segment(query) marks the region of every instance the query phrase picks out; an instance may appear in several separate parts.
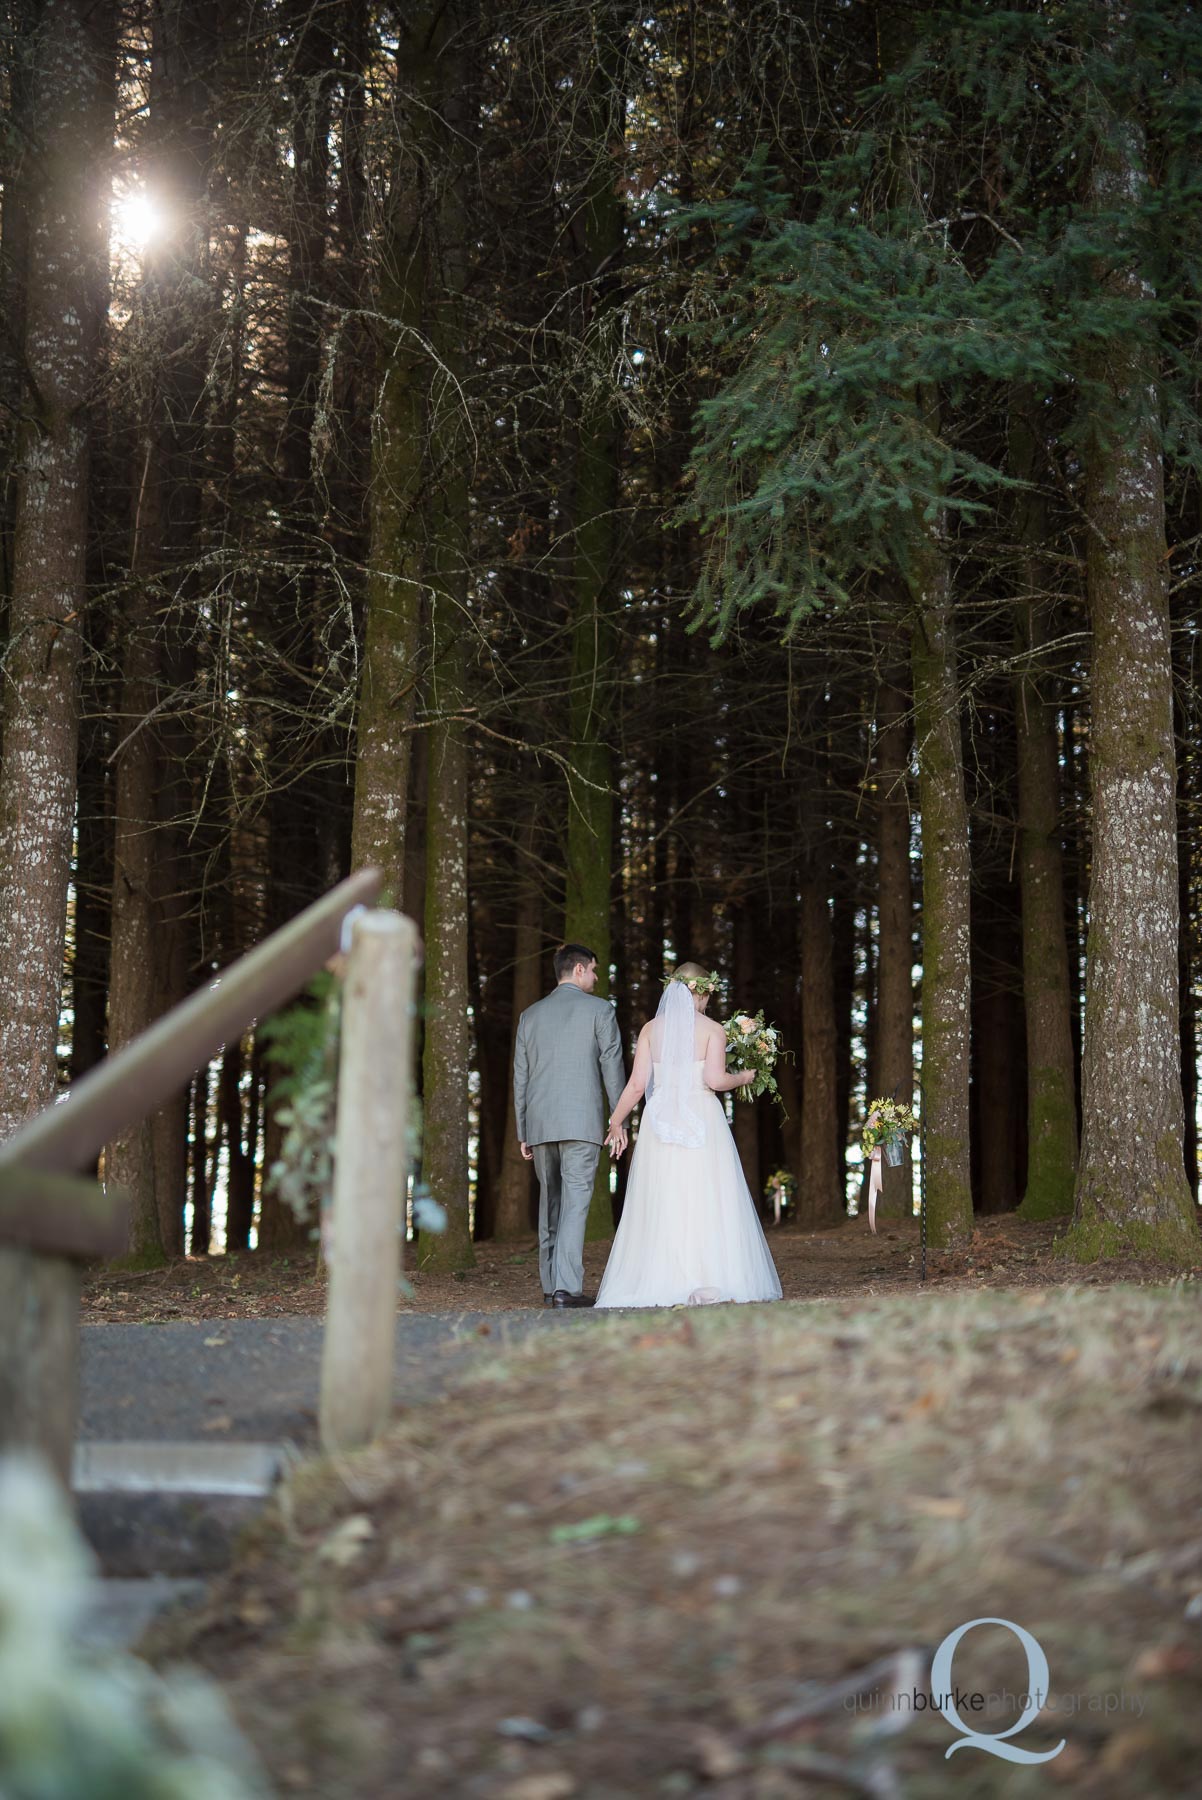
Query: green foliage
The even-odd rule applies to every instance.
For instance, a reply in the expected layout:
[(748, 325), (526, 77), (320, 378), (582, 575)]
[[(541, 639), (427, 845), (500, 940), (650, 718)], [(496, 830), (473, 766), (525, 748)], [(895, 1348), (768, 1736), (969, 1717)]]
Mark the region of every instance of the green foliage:
[(298, 1220), (311, 1222), (332, 1194), (336, 1121), (338, 1038), (341, 1004), (341, 985), (333, 974), (322, 970), (307, 986), (301, 1000), (260, 1028), (267, 1045), (265, 1058), (279, 1069), (268, 1091), (284, 1129), (280, 1156), (269, 1168), (266, 1178), (273, 1192), (290, 1207)]
[[(338, 1066), (342, 984), (333, 974), (322, 971), (308, 984), (300, 1001), (261, 1028), (268, 1045), (265, 1058), (279, 1069), (268, 1093), (285, 1128), (280, 1156), (266, 1173), (271, 1189), (290, 1207), (299, 1221), (311, 1223), (332, 1200), (336, 1143)], [(420, 1231), (438, 1235), (447, 1229), (447, 1214), (421, 1183), (414, 1192), (414, 1223)], [(422, 1113), (420, 1098), (411, 1092), (409, 1103), (409, 1166), (417, 1167), (421, 1159)], [(403, 1291), (413, 1292), (402, 1279)]]
[(55, 1481), (34, 1461), (13, 1457), (0, 1461), (0, 1791), (12, 1800), (253, 1800), (267, 1792), (218, 1690), (197, 1675), (180, 1670), (161, 1676), (135, 1657), (118, 1652), (88, 1653), (77, 1646), (76, 1634), (91, 1575), (91, 1559)]
[(641, 1528), (640, 1520), (631, 1515), (612, 1515), (602, 1514), (574, 1523), (563, 1524), (552, 1528), (550, 1538), (553, 1543), (590, 1542), (604, 1536), (636, 1534)]
[[(678, 213), (676, 229), (704, 231), (714, 246), (700, 281), (710, 289), (705, 323), (692, 329), (719, 383), (696, 412), (691, 493), (679, 516), (699, 523), (709, 546), (692, 622), (718, 642), (743, 610), (768, 608), (789, 632), (817, 608), (843, 607), (863, 574), (888, 567), (909, 573), (924, 539), (988, 518), (1011, 479), (1004, 438), (981, 431), (981, 420), (1019, 380), (1069, 413), (1066, 452), (1130, 424), (1109, 379), (1111, 361), (1128, 346), (1156, 342), (1162, 351), (1162, 429), (1166, 454), (1202, 467), (1193, 362), (1202, 266), (1202, 179), (1195, 149), (1202, 120), (1202, 36), (1188, 16), (1152, 6), (1124, 8), (1114, 43), (1103, 41), (1107, 10), (1078, 1), (1029, 14), (989, 5), (928, 14), (908, 60), (865, 99), (863, 115), (796, 205), (760, 150), (729, 198)], [(1148, 167), (1147, 183), (1089, 187), (1090, 170), (1120, 165), (1118, 141)]]

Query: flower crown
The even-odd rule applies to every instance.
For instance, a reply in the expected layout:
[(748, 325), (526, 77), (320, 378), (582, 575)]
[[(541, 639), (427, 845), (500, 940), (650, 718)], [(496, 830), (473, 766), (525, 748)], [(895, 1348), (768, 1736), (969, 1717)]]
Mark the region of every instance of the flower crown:
[(708, 994), (717, 991), (721, 984), (720, 977), (716, 971), (711, 970), (707, 974), (684, 976), (679, 976), (674, 973), (664, 977), (662, 984), (665, 988), (673, 982), (678, 980), (691, 992), (697, 994)]

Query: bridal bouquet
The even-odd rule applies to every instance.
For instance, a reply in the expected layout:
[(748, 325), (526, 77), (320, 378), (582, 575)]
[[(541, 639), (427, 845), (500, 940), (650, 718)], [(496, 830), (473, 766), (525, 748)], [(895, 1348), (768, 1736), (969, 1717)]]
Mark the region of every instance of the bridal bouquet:
[(737, 1098), (750, 1101), (768, 1092), (779, 1099), (779, 1091), (773, 1071), (781, 1050), (779, 1033), (775, 1027), (766, 1025), (762, 1009), (755, 1015), (735, 1015), (724, 1022), (728, 1063), (737, 1071), (754, 1070), (756, 1079), (751, 1083), (735, 1091)]

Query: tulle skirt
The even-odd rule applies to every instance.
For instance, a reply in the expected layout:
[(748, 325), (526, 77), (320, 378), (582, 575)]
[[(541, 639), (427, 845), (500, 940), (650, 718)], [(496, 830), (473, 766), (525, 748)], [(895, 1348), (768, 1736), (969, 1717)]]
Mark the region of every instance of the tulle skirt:
[(705, 1144), (695, 1148), (663, 1143), (644, 1118), (634, 1150), (622, 1216), (596, 1300), (596, 1307), (659, 1307), (719, 1301), (747, 1302), (780, 1299), (782, 1289), (720, 1099), (708, 1088), (689, 1099), (705, 1119)]

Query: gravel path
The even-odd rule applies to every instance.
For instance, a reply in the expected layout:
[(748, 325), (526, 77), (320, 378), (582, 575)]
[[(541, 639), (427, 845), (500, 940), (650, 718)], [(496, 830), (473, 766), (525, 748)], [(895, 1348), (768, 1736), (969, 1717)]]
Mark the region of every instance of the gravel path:
[[(82, 1331), (80, 1433), (82, 1440), (292, 1441), (306, 1447), (316, 1441), (322, 1320), (296, 1317), (85, 1326)], [(396, 1336), (396, 1399), (399, 1405), (436, 1398), (456, 1369), (485, 1342), (503, 1347), (537, 1330), (581, 1327), (590, 1314), (534, 1309), (505, 1315), (464, 1312), (429, 1313), (398, 1318)]]

